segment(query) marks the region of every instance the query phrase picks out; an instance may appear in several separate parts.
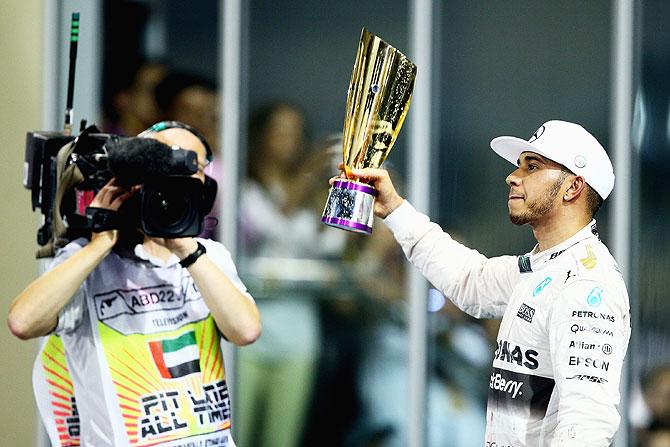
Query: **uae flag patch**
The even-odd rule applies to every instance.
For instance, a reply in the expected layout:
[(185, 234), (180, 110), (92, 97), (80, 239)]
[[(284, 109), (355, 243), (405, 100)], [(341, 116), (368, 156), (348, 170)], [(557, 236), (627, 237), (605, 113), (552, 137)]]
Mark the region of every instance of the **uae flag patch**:
[(194, 331), (190, 331), (172, 339), (166, 339), (148, 342), (149, 347), (156, 365), (163, 379), (173, 379), (200, 372), (199, 350), (197, 345)]

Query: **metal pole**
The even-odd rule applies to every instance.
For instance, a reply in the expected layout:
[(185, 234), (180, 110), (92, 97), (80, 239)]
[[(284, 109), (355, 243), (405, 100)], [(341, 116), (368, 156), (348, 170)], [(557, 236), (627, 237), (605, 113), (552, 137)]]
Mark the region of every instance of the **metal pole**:
[[(66, 92), (64, 81), (67, 77), (69, 57), (69, 47), (65, 36), (69, 35), (71, 12), (81, 11), (82, 22), (81, 37), (76, 89), (74, 93), (75, 113), (76, 120), (73, 133), (78, 134), (78, 119), (88, 118), (89, 122), (95, 122), (100, 115), (101, 95), (101, 86), (100, 82), (102, 67), (101, 50), (102, 46), (100, 34), (102, 15), (101, 0), (87, 1), (83, 0), (71, 1), (66, 5), (56, 0), (45, 0), (43, 4), (42, 73), (42, 108), (41, 121), (42, 129), (58, 131), (63, 131), (63, 114)], [(40, 447), (48, 447), (50, 443), (38, 413), (37, 422), (36, 445)], [(51, 259), (39, 259), (37, 263), (37, 275), (45, 272)]]
[[(630, 285), (631, 221), (631, 187), (632, 183), (631, 170), (632, 157), (631, 146), (631, 136), (633, 84), (633, 42), (634, 6), (632, 0), (612, 0), (613, 9), (612, 50), (613, 54), (611, 95), (612, 99), (611, 129), (612, 141), (611, 145), (614, 161), (614, 168), (616, 179), (616, 186), (613, 197), (614, 201), (610, 211), (610, 220), (613, 231), (613, 254), (617, 260), (626, 283)], [(622, 422), (614, 440), (616, 446), (629, 446), (629, 426), (627, 414), (629, 409), (629, 381), (631, 376), (630, 361), (625, 364), (622, 372), (620, 413), (622, 413)]]
[(222, 192), (219, 198), (221, 204), (219, 220), (221, 224), (221, 240), (234, 257), (236, 253), (237, 237), (236, 239), (237, 212), (239, 151), (240, 145), (240, 91), (241, 39), (242, 6), (240, 0), (224, 0), (221, 9), (222, 13), (220, 30), (221, 34), (220, 39), (222, 43), (220, 58), (221, 93), (220, 97), (222, 114), (220, 141), (222, 142), (221, 153), (223, 171)]
[(42, 129), (57, 130), (58, 125), (61, 124), (57, 119), (61, 116), (58, 107), (58, 93), (60, 89), (59, 76), (59, 45), (64, 45), (60, 38), (59, 27), (59, 11), (56, 0), (45, 0), (43, 7), (43, 34), (42, 43), (43, 47), (42, 60), (42, 108), (41, 123)]
[[(407, 159), (409, 168), (408, 183), (408, 198), (418, 210), (428, 213), (429, 209), (431, 137), (431, 92), (432, 21), (433, 5), (431, 0), (412, 0), (410, 7), (410, 38), (411, 58), (417, 66), (417, 77), (412, 100), (413, 104), (409, 116), (409, 148)], [(427, 306), (428, 286), (426, 281), (416, 269), (410, 268), (408, 287), (409, 305), (409, 349), (408, 446), (413, 447), (421, 447), (425, 444), (426, 418), (426, 378)]]
[[(220, 5), (220, 34), (219, 73), (221, 89), (220, 106), (222, 113), (219, 139), (222, 143), (218, 163), (222, 164), (223, 179), (218, 179), (222, 186), (218, 195), (219, 206), (220, 240), (230, 252), (233, 258), (236, 258), (237, 245), (238, 187), (238, 172), (240, 144), (240, 86), (242, 35), (242, 0), (223, 0)], [(235, 369), (235, 346), (224, 341), (221, 346), (226, 364), (226, 378), (229, 388), (234, 411), (236, 399), (234, 386), (236, 382)]]

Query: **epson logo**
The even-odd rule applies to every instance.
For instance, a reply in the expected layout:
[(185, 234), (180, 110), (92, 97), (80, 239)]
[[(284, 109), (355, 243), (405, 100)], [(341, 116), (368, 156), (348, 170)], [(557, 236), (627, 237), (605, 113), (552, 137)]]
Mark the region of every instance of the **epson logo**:
[(507, 380), (499, 373), (495, 373), (491, 375), (490, 382), (490, 389), (496, 390), (510, 394), (514, 400), (518, 395), (522, 394), (520, 390), (524, 382), (512, 380)]
[(609, 363), (599, 359), (587, 358), (575, 356), (570, 356), (569, 361), (569, 366), (579, 366), (583, 365), (583, 366), (592, 368), (601, 369), (608, 372), (609, 367)]
[(577, 374), (567, 378), (567, 380), (579, 380), (588, 381), (594, 383), (604, 383), (608, 382), (608, 380), (600, 377), (589, 375)]
[(537, 369), (539, 365), (537, 358), (538, 352), (532, 349), (524, 350), (519, 345), (514, 345), (505, 340), (499, 340), (497, 348), (494, 355), (494, 358), (500, 360), (510, 363), (515, 363), (520, 366), (523, 366), (529, 369)]
[(584, 311), (572, 311), (572, 317), (580, 318), (603, 319), (609, 321), (613, 323), (615, 322), (615, 317), (611, 315), (600, 312)]

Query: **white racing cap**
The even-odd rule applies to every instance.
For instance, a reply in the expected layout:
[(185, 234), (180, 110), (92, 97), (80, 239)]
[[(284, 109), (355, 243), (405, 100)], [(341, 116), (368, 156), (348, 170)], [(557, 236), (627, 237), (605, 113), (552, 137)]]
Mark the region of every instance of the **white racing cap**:
[(564, 121), (554, 120), (545, 123), (527, 141), (518, 137), (502, 136), (493, 139), (490, 144), (491, 148), (499, 155), (516, 166), (518, 162), (520, 154), (524, 152), (534, 152), (562, 165), (575, 174), (583, 177), (587, 183), (605, 200), (613, 189), (615, 178), (612, 164), (605, 150), (596, 139), (580, 125)]

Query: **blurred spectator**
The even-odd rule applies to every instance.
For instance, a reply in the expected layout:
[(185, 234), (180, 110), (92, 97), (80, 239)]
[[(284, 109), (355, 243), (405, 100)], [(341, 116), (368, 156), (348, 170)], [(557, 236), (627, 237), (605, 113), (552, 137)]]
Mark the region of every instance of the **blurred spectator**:
[(162, 120), (172, 120), (184, 122), (199, 130), (205, 137), (215, 152), (219, 148), (218, 121), (218, 100), (216, 84), (207, 78), (193, 74), (175, 71), (167, 74), (155, 88), (155, 98)]
[[(339, 255), (334, 261), (338, 273), (336, 285), (329, 288), (326, 298), (320, 301), (321, 342), (321, 351), (313, 396), (308, 413), (307, 425), (303, 439), (302, 446), (338, 447), (346, 446), (360, 414), (361, 404), (357, 376), (364, 343), (365, 305)], [(314, 145), (316, 162), (308, 161), (318, 173), (319, 177), (326, 180), (336, 174), (330, 170), (342, 159), (342, 134), (337, 132), (319, 140)], [(320, 224), (320, 232), (331, 235), (334, 240), (349, 242), (345, 251), (352, 251), (359, 242), (363, 242), (367, 237)], [(308, 200), (317, 216), (321, 215), (328, 196), (328, 182), (322, 181), (311, 191)]]
[(645, 377), (642, 385), (643, 389), (643, 396), (650, 412), (650, 428), (662, 427), (670, 430), (670, 364), (666, 363), (652, 369)]
[[(198, 75), (175, 71), (167, 73), (154, 89), (155, 99), (160, 119), (168, 121), (174, 120), (188, 124), (198, 130), (204, 136), (213, 152), (214, 157), (205, 170), (206, 174), (215, 179), (220, 187), (222, 183), (222, 163), (219, 144), (218, 99), (215, 83)], [(205, 219), (204, 228), (199, 236), (218, 240), (217, 228), (219, 212), (219, 207), (215, 204), (213, 208)]]
[(656, 427), (645, 432), (641, 437), (638, 444), (639, 447), (670, 447), (670, 428), (664, 427)]
[[(405, 265), (404, 256), (388, 227), (377, 222), (371, 237), (356, 241), (357, 248), (351, 255), (350, 267), (359, 287), (358, 297), (367, 299), (367, 324), (362, 339), (366, 340), (358, 374), (358, 387), (363, 409), (361, 417), (348, 443), (354, 447), (405, 447), (408, 441), (407, 422), (407, 400), (401, 397), (409, 382), (409, 340), (405, 294)], [(481, 327), (474, 323), (460, 310), (446, 306), (435, 306), (429, 318), (429, 336), (437, 341), (430, 346), (436, 347), (434, 355), (429, 356), (427, 384), (426, 445), (430, 447), (457, 447), (482, 445), (485, 422), (484, 406), (486, 389), (481, 393), (475, 392), (472, 382), (481, 379), (481, 369), (488, 370), (492, 350)]]
[[(483, 416), (489, 390), (490, 368), (491, 358), (497, 346), (497, 333), (501, 320), (489, 319), (478, 320), (459, 309), (453, 302), (436, 289), (430, 288), (428, 302), (429, 310), (429, 333), (434, 339), (434, 355), (436, 373), (444, 380), (463, 392), (474, 402), (478, 405)], [(455, 240), (462, 240), (458, 236), (452, 234)]]
[(158, 108), (155, 100), (154, 91), (157, 84), (163, 79), (167, 72), (166, 66), (159, 62), (142, 62), (132, 74), (126, 78), (126, 83), (122, 80), (106, 106), (106, 117), (105, 132), (128, 136), (136, 135), (160, 120)]
[(248, 178), (241, 188), (240, 224), (242, 261), (240, 271), (258, 300), (264, 334), (256, 344), (238, 352), (239, 395), (237, 436), (239, 447), (292, 447), (298, 445), (303, 434), (306, 413), (312, 392), (321, 346), (321, 339), (318, 301), (323, 295), (322, 285), (329, 272), (322, 265), (323, 258), (336, 255), (342, 243), (342, 232), (320, 225), (319, 214), (312, 205), (314, 190), (326, 189), (329, 175), (320, 173), (333, 162), (328, 152), (307, 152), (305, 115), (296, 106), (285, 103), (274, 103), (262, 107), (251, 116), (249, 125)]

